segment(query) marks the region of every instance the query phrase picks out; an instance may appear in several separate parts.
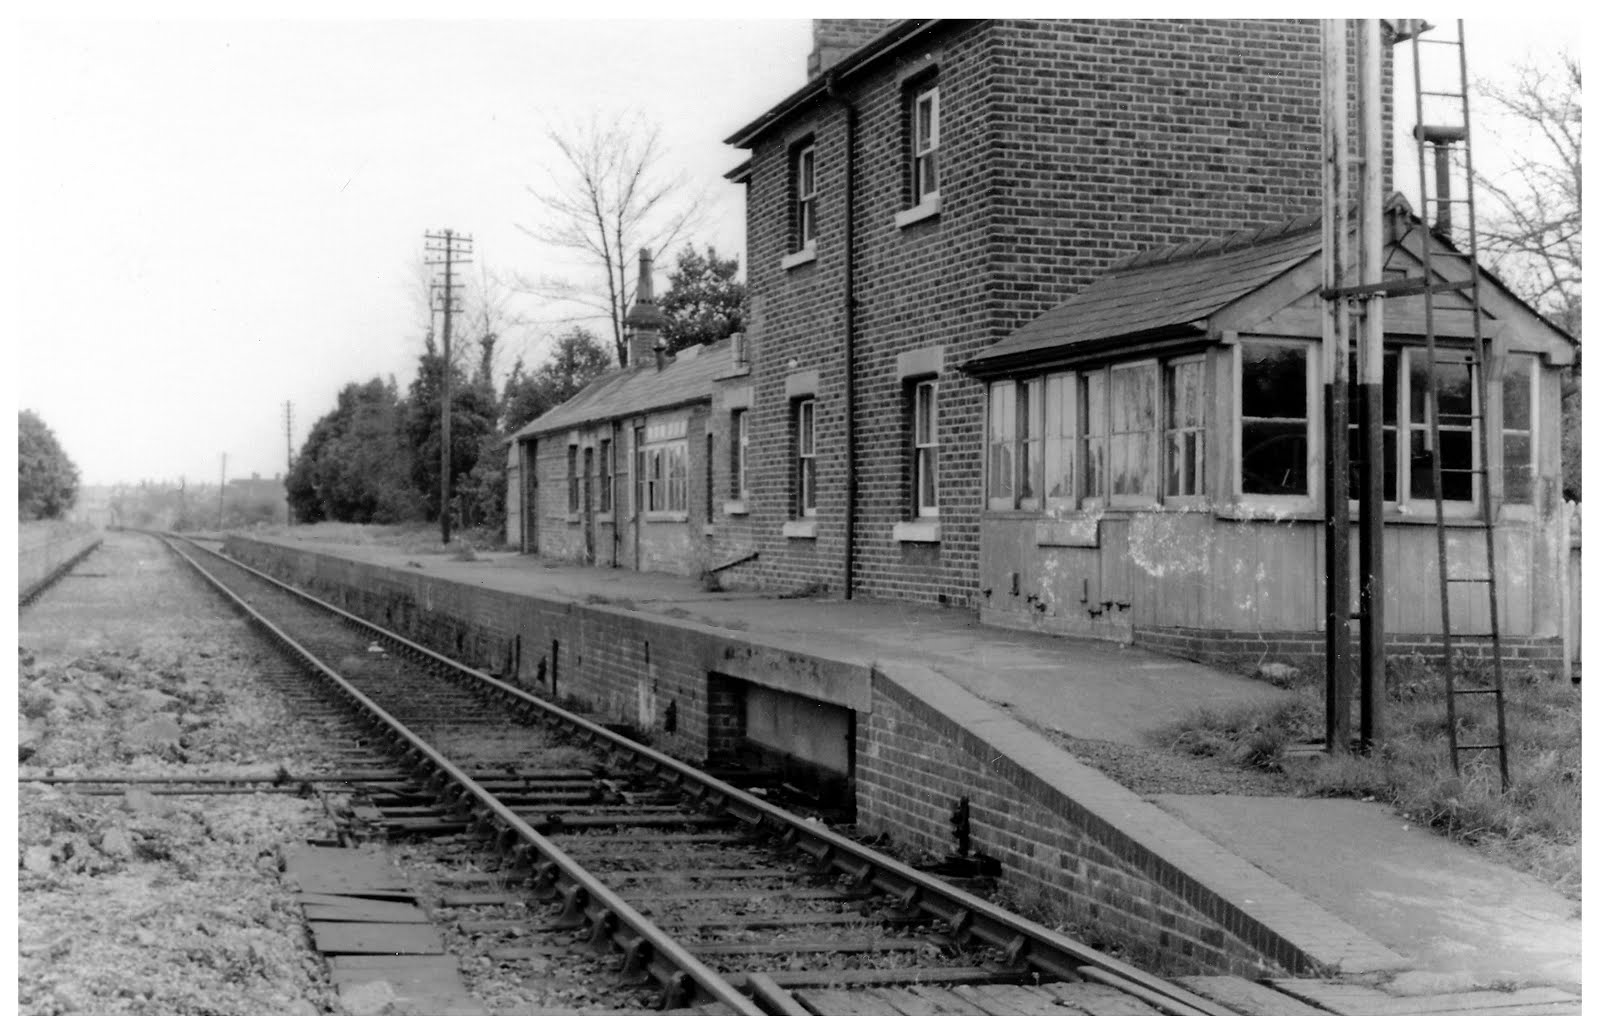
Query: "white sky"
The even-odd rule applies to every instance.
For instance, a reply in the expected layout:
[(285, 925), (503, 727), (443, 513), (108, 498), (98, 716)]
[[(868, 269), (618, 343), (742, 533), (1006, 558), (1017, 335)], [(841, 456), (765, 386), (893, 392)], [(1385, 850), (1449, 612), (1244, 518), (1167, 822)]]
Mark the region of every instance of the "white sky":
[[(558, 265), (561, 257), (516, 228), (539, 220), (527, 187), (553, 164), (543, 127), (632, 106), (661, 124), (670, 165), (710, 192), (715, 211), (696, 241), (743, 258), (743, 192), (721, 178), (744, 157), (720, 141), (802, 84), (811, 41), (807, 20), (481, 20), (331, 21), (326, 15), (376, 11), (330, 0), (316, 5), (283, 2), (258, 11), (312, 19), (195, 21), (196, 5), (165, 5), (172, 19), (110, 22), (96, 10), (70, 21), (11, 23), (14, 168), (5, 263), (17, 407), (38, 411), (91, 485), (148, 478), (215, 482), (224, 451), (229, 478), (285, 470), (284, 402), (293, 402), (295, 447), (346, 382), (390, 375), (408, 385), (422, 345), (416, 269), (424, 231), (448, 226), (474, 236), (479, 261), (531, 275)], [(1579, 23), (1532, 19), (1468, 25), (1472, 72), (1488, 78), (1525, 55), (1548, 57), (1562, 42), (1577, 46)], [(436, 20), (436, 14), (533, 11), (534, 5), (387, 5), (383, 10)], [(1414, 151), (1397, 152), (1399, 189), (1414, 194)], [(505, 343), (537, 363), (543, 344), (529, 331)], [(1408, 72), (1397, 78), (1397, 98), (1410, 92)], [(682, 8), (634, 7), (648, 16)]]

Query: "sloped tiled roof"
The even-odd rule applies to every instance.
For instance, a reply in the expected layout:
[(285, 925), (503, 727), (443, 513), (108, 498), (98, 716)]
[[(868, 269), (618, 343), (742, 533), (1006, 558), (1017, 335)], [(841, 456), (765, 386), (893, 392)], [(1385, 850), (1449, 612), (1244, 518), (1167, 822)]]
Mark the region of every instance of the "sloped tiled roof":
[(1123, 261), (1062, 304), (1046, 312), (973, 358), (973, 365), (981, 366), (1044, 349), (1059, 349), (1114, 338), (1135, 338), (1162, 332), (1204, 331), (1207, 319), (1228, 304), (1261, 287), (1321, 250), (1320, 223), (1313, 217), (1221, 238), (1192, 242), (1140, 254)]
[(654, 364), (609, 372), (597, 378), (570, 399), (548, 411), (513, 434), (510, 439), (519, 440), (587, 424), (682, 406), (711, 396), (713, 379), (731, 372), (728, 339), (687, 349), (670, 358), (664, 368), (658, 372)]
[[(1312, 214), (1226, 236), (1194, 240), (1132, 255), (1113, 264), (1106, 275), (974, 357), (966, 366), (970, 372), (1006, 366), (1028, 354), (1050, 349), (1070, 350), (1116, 339), (1140, 340), (1205, 331), (1209, 318), (1231, 303), (1260, 288), (1317, 254), (1321, 249), (1320, 215)], [(1398, 191), (1385, 198), (1386, 234), (1393, 240), (1418, 222), (1407, 200)]]

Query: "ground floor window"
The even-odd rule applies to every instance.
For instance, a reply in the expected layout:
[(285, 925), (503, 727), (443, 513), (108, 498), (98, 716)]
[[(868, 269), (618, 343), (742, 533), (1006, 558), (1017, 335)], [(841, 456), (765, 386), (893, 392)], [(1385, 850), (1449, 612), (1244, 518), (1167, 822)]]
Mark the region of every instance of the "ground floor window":
[(580, 491), (578, 461), (578, 446), (570, 443), (567, 450), (567, 487), (568, 491), (567, 508), (569, 514), (577, 514), (580, 509)]
[(732, 411), (730, 417), (730, 500), (744, 500), (746, 495), (746, 464), (748, 445), (748, 410), (741, 409)]
[(938, 466), (937, 381), (930, 379), (914, 383), (912, 390), (912, 445), (913, 457), (912, 476), (914, 512), (917, 517), (937, 517), (939, 513), (938, 492)]
[(1240, 390), (1240, 490), (1243, 494), (1304, 496), (1309, 494), (1309, 392), (1306, 349), (1302, 346), (1247, 342), (1239, 348)]
[(602, 439), (599, 446), (598, 497), (598, 510), (603, 513), (610, 513), (613, 507), (612, 496), (613, 443), (611, 439)]
[(816, 493), (816, 449), (815, 398), (804, 398), (795, 403), (796, 513), (801, 517), (815, 516), (817, 512)]
[(642, 450), (644, 510), (648, 513), (681, 514), (687, 512), (687, 419), (680, 416), (651, 417), (646, 423)]
[(1204, 495), (1206, 488), (1205, 444), (1207, 416), (1206, 367), (1204, 356), (1194, 355), (1051, 373), (1043, 377), (993, 382), (990, 386), (988, 437), (988, 497), (991, 510), (1146, 505), (1170, 498)]

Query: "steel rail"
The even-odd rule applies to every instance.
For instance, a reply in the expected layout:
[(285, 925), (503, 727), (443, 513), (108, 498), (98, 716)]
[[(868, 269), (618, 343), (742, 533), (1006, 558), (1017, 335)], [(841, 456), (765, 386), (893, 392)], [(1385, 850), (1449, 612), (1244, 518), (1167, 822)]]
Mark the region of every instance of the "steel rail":
[(316, 604), (349, 622), (469, 681), (491, 687), (513, 700), (522, 712), (536, 712), (580, 732), (590, 743), (601, 743), (613, 757), (634, 757), (645, 769), (680, 787), (706, 809), (726, 813), (756, 828), (765, 828), (818, 861), (853, 877), (858, 884), (888, 894), (906, 908), (917, 908), (951, 925), (958, 942), (974, 938), (1004, 951), (1011, 963), (1029, 965), (1059, 980), (1104, 982), (1172, 1014), (1232, 1016), (1236, 1013), (1163, 979), (1136, 968), (816, 824), (675, 759), (496, 678), (473, 669), (222, 554), (211, 552), (222, 560)]
[[(502, 849), (508, 836), (530, 848), (572, 882), (568, 904), (578, 903), (595, 922), (591, 945), (603, 934), (626, 953), (625, 972), (646, 969), (664, 986), (669, 1007), (676, 1002), (688, 1003), (700, 996), (717, 1000), (742, 1015), (764, 1017), (766, 1013), (600, 881), (399, 720), (335, 672), (181, 551), (172, 549), (250, 619), (291, 652), (320, 679), (340, 690), (376, 723), (391, 732), (392, 739), (404, 743), (406, 758), (433, 772), (432, 785), (447, 779), (457, 790), (457, 801), (466, 796), (477, 801), (474, 817), (498, 830)], [(316, 601), (294, 588), (264, 577), (303, 598)], [(339, 609), (331, 609), (341, 617), (355, 618)]]

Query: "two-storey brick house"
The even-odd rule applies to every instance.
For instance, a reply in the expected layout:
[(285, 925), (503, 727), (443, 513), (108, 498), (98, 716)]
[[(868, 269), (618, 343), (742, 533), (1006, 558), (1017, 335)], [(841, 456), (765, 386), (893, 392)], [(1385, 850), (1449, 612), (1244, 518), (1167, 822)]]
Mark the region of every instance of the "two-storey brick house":
[(964, 364), (1132, 253), (1299, 216), (1319, 207), (1320, 27), (1312, 21), (1018, 20), (978, 21), (818, 21), (808, 83), (727, 140), (751, 155), (730, 177), (746, 185), (751, 340), (759, 359), (752, 371), (747, 523), (761, 556), (752, 570), (765, 585), (978, 606), (980, 521), (986, 505), (984, 461), (985, 386), (960, 372)]

